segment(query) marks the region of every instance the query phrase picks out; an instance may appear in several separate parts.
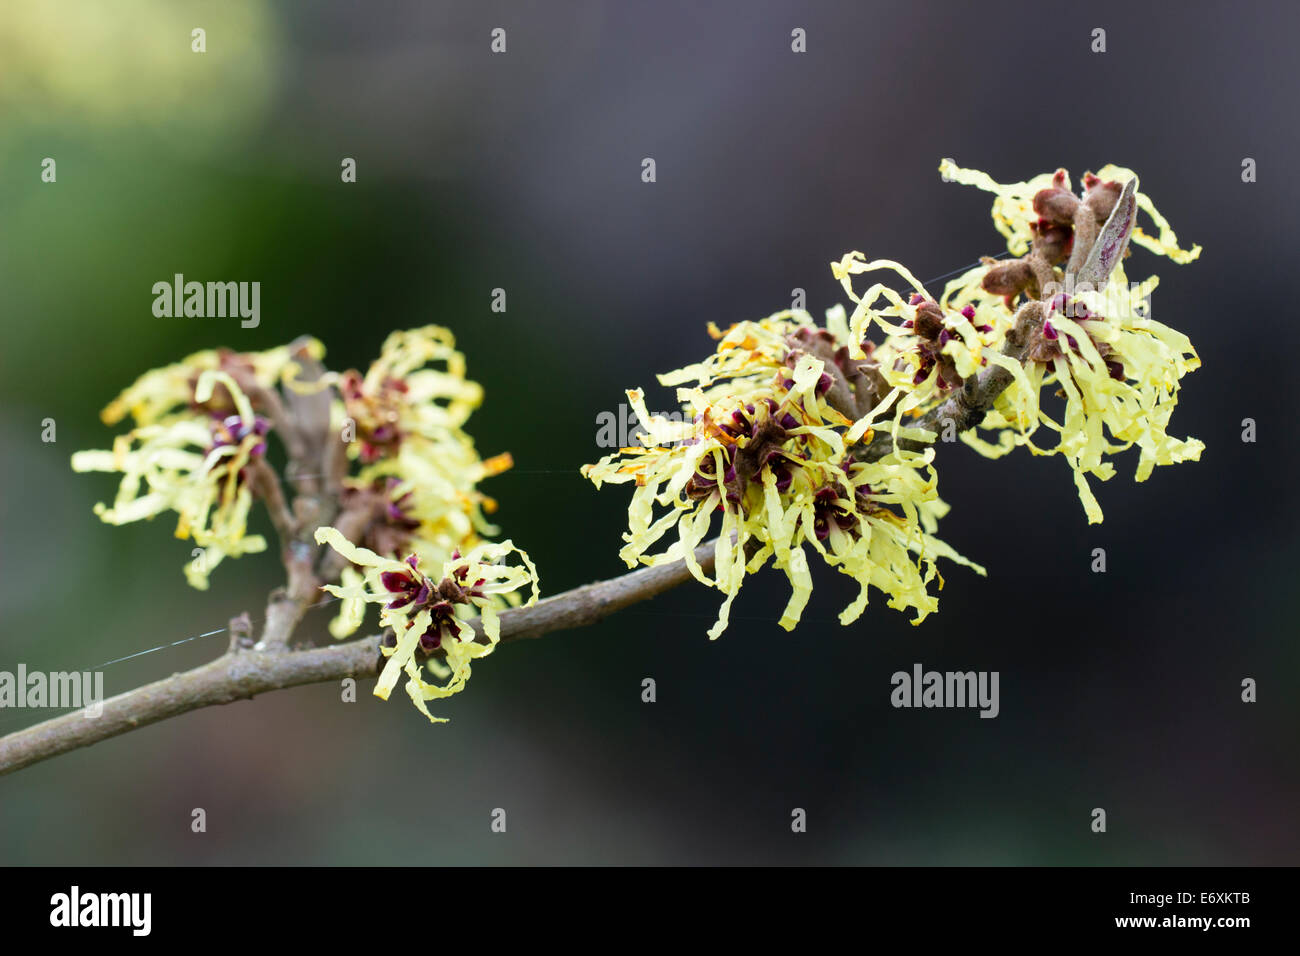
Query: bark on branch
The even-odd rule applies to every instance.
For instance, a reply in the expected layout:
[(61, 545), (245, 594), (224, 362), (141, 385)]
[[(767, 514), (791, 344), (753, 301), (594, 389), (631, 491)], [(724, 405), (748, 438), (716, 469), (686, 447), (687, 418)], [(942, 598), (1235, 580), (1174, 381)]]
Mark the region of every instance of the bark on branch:
[[(384, 660), (380, 652), (380, 635), (327, 647), (293, 651), (282, 648), (259, 651), (234, 647), (220, 658), (198, 668), (169, 677), (103, 701), (101, 716), (88, 718), (83, 710), (60, 716), (0, 738), (0, 776), (41, 761), (183, 713), (304, 684), (377, 676)], [(610, 579), (580, 587), (540, 601), (533, 606), (508, 609), (500, 614), (502, 642), (526, 639), (593, 624), (614, 612), (667, 591), (691, 578), (684, 561), (644, 568)], [(714, 543), (701, 544), (694, 557), (707, 572), (712, 567)], [(476, 619), (475, 628), (482, 640), (481, 626)]]

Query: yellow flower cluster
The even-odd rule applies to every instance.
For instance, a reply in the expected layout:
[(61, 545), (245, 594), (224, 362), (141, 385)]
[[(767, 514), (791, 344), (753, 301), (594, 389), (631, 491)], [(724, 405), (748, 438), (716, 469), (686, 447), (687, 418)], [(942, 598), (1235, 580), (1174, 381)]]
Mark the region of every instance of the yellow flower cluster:
[[(374, 505), (379, 514), (358, 542), (391, 559), (414, 554), (427, 566), (440, 567), (456, 551), (466, 552), (499, 531), (484, 516), (496, 509), (496, 502), (478, 490), (478, 482), (512, 467), (509, 453), (480, 460), (471, 438), (461, 427), (482, 401), (482, 386), (465, 378), (466, 364), (450, 330), (434, 325), (391, 333), (364, 376), (354, 370), (333, 377), (339, 393), (332, 412), (335, 432), (348, 438), (348, 455), (360, 468), (346, 483), (344, 505), (362, 509)], [(361, 624), (341, 616), (330, 624), (333, 635), (347, 637)], [(361, 579), (355, 568), (344, 570), (344, 584), (355, 585)]]
[[(384, 603), (379, 622), (397, 634), (375, 693), (385, 700), (402, 673), (408, 675), (407, 693), (427, 717), (426, 701), (458, 692), (469, 678), (471, 661), (491, 652), (499, 637), (498, 610), (521, 603), (520, 589), (530, 584), (536, 601), (538, 576), (528, 556), (509, 541), (497, 545), (484, 539), (498, 532), (484, 517), (496, 504), (477, 489), (478, 482), (512, 466), (508, 453), (482, 461), (462, 426), (482, 400), (482, 387), (465, 378), (465, 360), (447, 329), (432, 325), (391, 334), (367, 372), (326, 373), (310, 383), (299, 379), (300, 360), (320, 361), (325, 349), (314, 339), (256, 354), (210, 349), (144, 375), (104, 410), (108, 425), (132, 415), (136, 427), (116, 440), (111, 450), (76, 452), (73, 469), (121, 474), (116, 501), (95, 506), (104, 521), (118, 525), (174, 510), (179, 516), (176, 536), (195, 540), (204, 556), (185, 565), (190, 584), (206, 589), (210, 572), (224, 558), (265, 550), (264, 537), (246, 532), (253, 503), (280, 482), (263, 459), (272, 426), (298, 430), (289, 398), (333, 388), (330, 430), (344, 442), (343, 456), (322, 449), (322, 470), (337, 462), (335, 473), (305, 476), (338, 492), (338, 525), (346, 524), (353, 539), (334, 526), (314, 529), (316, 544), (327, 544), (346, 561), (325, 590), (343, 600), (329, 630), (344, 639), (360, 629), (368, 602)], [(447, 683), (435, 685), (423, 680), (422, 665)], [(486, 643), (478, 643), (472, 620), (478, 616)], [(293, 527), (290, 532), (301, 541), (311, 529)], [(505, 564), (510, 554), (518, 554), (523, 567)]]
[[(477, 489), (479, 481), (512, 467), (508, 453), (482, 461), (462, 427), (483, 399), (481, 386), (465, 378), (466, 363), (449, 330), (435, 325), (391, 333), (364, 376), (354, 370), (331, 377), (338, 390), (332, 413), (335, 428), (348, 439), (347, 454), (359, 468), (345, 483), (342, 518), (354, 513), (370, 515), (354, 542), (333, 526), (318, 529), (314, 536), (347, 560), (338, 583), (324, 588), (343, 601), (329, 628), (339, 640), (355, 633), (362, 625), (368, 603), (381, 603), (380, 626), (394, 630), (395, 638), (382, 649), (388, 660), (373, 693), (385, 701), (402, 673), (407, 675), (406, 691), (417, 708), (433, 722), (425, 702), (459, 693), (471, 675), (471, 661), (493, 652), (499, 636), (497, 611), (521, 603), (520, 589), (531, 584), (530, 604), (537, 599), (538, 575), (528, 555), (509, 541), (497, 544), (484, 539), (498, 532), (484, 517), (496, 504)], [(481, 616), (485, 643), (478, 642), (471, 621)], [(519, 555), (523, 567), (504, 564), (511, 553)], [(426, 672), (446, 683), (436, 684), (423, 679)]]
[[(1001, 354), (1002, 342), (1012, 323), (1010, 313), (991, 297), (950, 302), (946, 298), (937, 302), (908, 269), (893, 260), (866, 261), (864, 254), (854, 251), (831, 265), (833, 274), (855, 306), (845, 325), (842, 307), (828, 312), (828, 328), (842, 328), (852, 357), (867, 357), (867, 346), (890, 390), (880, 408), (848, 435), (856, 442), (866, 427), (891, 408), (891, 431), (897, 436), (905, 417), (915, 417), (951, 396), (954, 388), (989, 365), (1003, 366), (1014, 375), (1020, 374), (1020, 364)], [(907, 298), (881, 280), (874, 283), (860, 296), (853, 288), (852, 276), (879, 271), (891, 272), (912, 289)], [(872, 346), (868, 337), (875, 331), (884, 332), (884, 340)]]
[[(946, 507), (935, 493), (932, 443), (953, 409), (974, 411), (962, 424), (962, 440), (993, 458), (1022, 443), (1038, 454), (1060, 454), (1070, 463), (1089, 521), (1102, 518), (1084, 475), (1109, 478), (1115, 469), (1105, 458), (1136, 444), (1141, 449), (1136, 478), (1144, 481), (1155, 465), (1199, 458), (1201, 442), (1171, 438), (1166, 431), (1181, 377), (1200, 363), (1186, 336), (1150, 319), (1149, 298), (1157, 279), (1129, 286), (1120, 262), (1130, 242), (1183, 264), (1197, 258), (1201, 248), (1184, 249), (1129, 170), (1111, 165), (1085, 177), (1082, 197), (1073, 196), (1064, 170), (1008, 186), (944, 160), (944, 177), (994, 192), (993, 218), (1017, 263), (983, 262), (948, 284), (936, 299), (904, 265), (851, 252), (831, 266), (854, 308), (833, 308), (821, 329), (805, 312), (789, 311), (713, 333), (719, 347), (707, 360), (658, 377), (663, 386), (676, 386), (685, 421), (649, 415), (639, 389), (626, 393), (644, 428), (640, 447), (624, 448), (581, 470), (593, 483), (634, 483), (622, 557), (629, 566), (684, 560), (696, 578), (720, 589), (726, 597), (711, 637), (721, 634), (744, 576), (771, 561), (786, 574), (794, 591), (780, 624), (794, 627), (812, 589), (805, 545), (861, 584), (861, 596), (840, 617), (845, 624), (859, 616), (872, 586), (888, 594), (890, 606), (916, 609), (918, 621), (937, 607), (928, 589), (938, 556), (970, 564), (933, 536)], [(715, 534), (712, 575), (696, 560), (695, 549)], [(999, 382), (996, 400), (970, 404), (986, 382)], [(854, 276), (890, 273), (859, 294)], [(1056, 393), (1065, 400), (1058, 420), (1042, 407)], [(1155, 224), (1151, 233), (1134, 224), (1139, 209)], [(1056, 436), (1054, 445), (1034, 441), (1040, 427)], [(993, 441), (979, 436), (973, 425), (995, 432)], [(675, 529), (677, 539), (651, 553)]]
[[(804, 545), (860, 584), (860, 595), (840, 616), (847, 625), (863, 613), (872, 586), (887, 595), (890, 607), (915, 609), (917, 622), (938, 608), (927, 587), (937, 576), (936, 557), (970, 564), (932, 535), (946, 507), (937, 497), (932, 448), (919, 453), (898, 450), (875, 461), (858, 461), (847, 437), (866, 434), (875, 413), (870, 363), (852, 360), (842, 313), (823, 330), (805, 312), (789, 311), (713, 333), (720, 342), (707, 361), (658, 377), (662, 385), (676, 386), (688, 420), (677, 422), (648, 413), (641, 390), (626, 393), (645, 430), (641, 447), (624, 448), (581, 470), (598, 487), (605, 483), (635, 483), (621, 556), (629, 567), (684, 560), (695, 577), (726, 595), (710, 637), (715, 639), (727, 626), (730, 607), (745, 578), (770, 561), (787, 576), (793, 592), (779, 624), (789, 631), (798, 622), (813, 586)], [(712, 533), (716, 534), (711, 575), (697, 561), (695, 550)], [(872, 406), (860, 419), (847, 416), (827, 396), (845, 407)], [(650, 551), (673, 529), (677, 538), (656, 554)]]
[[(1045, 321), (1031, 343), (1022, 368), (979, 426), (994, 433), (992, 441), (971, 430), (961, 438), (987, 457), (998, 457), (1023, 444), (1036, 454), (1064, 456), (1072, 469), (1079, 495), (1090, 524), (1102, 521), (1103, 514), (1085, 476), (1108, 480), (1116, 471), (1107, 458), (1137, 445), (1140, 451), (1135, 480), (1144, 482), (1155, 466), (1199, 459), (1204, 444), (1196, 439), (1176, 439), (1167, 433), (1181, 378), (1201, 363), (1187, 336), (1150, 318), (1150, 299), (1160, 279), (1154, 275), (1139, 283), (1129, 283), (1121, 261), (1100, 282), (1072, 284), (1074, 277), (1057, 272), (1061, 287), (1043, 300)], [(1034, 208), (1043, 209), (1045, 193), (1070, 189), (1066, 172), (1046, 173), (1024, 182), (1001, 186), (982, 172), (960, 168), (946, 159), (940, 168), (946, 178), (994, 192), (993, 219), (1013, 255), (1028, 250), (1042, 222)], [(1136, 204), (1154, 223), (1155, 235), (1131, 225), (1131, 242), (1180, 264), (1196, 260), (1202, 248), (1180, 249), (1176, 234), (1148, 197), (1137, 189), (1136, 173), (1110, 164), (1085, 177), (1086, 189), (1133, 182)], [(1014, 317), (1003, 296), (984, 288), (989, 265), (983, 265), (950, 282), (939, 302), (944, 309), (973, 308), (996, 332), (983, 354), (992, 360), (993, 349), (1000, 350)], [(1065, 400), (1058, 418), (1043, 408), (1044, 390)], [(1035, 439), (1041, 425), (1056, 439), (1050, 445)]]
[[(446, 722), (428, 712), (426, 701), (449, 697), (463, 689), (471, 674), (471, 662), (492, 653), (500, 638), (499, 608), (519, 602), (518, 590), (531, 585), (530, 605), (538, 598), (538, 575), (527, 554), (509, 542), (481, 543), (464, 555), (454, 551), (434, 575), (425, 574), (415, 553), (399, 562), (353, 544), (337, 528), (323, 527), (315, 531), (316, 542), (329, 545), (361, 572), (351, 583), (325, 586), (325, 590), (343, 600), (342, 617), (353, 630), (361, 623), (367, 603), (381, 603), (380, 624), (393, 630), (395, 639), (381, 648), (387, 659), (373, 693), (386, 701), (402, 672), (407, 675), (405, 689), (415, 706), (432, 722)], [(479, 642), (471, 620), (480, 616), (485, 643)], [(519, 555), (523, 567), (504, 564), (511, 553)], [(429, 683), (423, 677), (425, 669), (444, 684)], [(439, 650), (444, 659), (432, 655)]]
[[(267, 547), (263, 536), (247, 534), (247, 524), (254, 497), (248, 467), (261, 460), (266, 448), (267, 419), (256, 413), (249, 395), (291, 380), (297, 368), (288, 346), (257, 353), (235, 353), (228, 350), (202, 350), (173, 365), (148, 372), (120, 394), (100, 415), (107, 424), (114, 425), (129, 415), (136, 426), (115, 439), (112, 450), (78, 452), (71, 457), (74, 471), (118, 473), (122, 475), (113, 505), (98, 503), (94, 511), (107, 523), (119, 525), (174, 511), (179, 516), (175, 534), (180, 539), (192, 539), (203, 555), (185, 563), (186, 578), (193, 587), (206, 590), (210, 573), (225, 558), (263, 551)], [(304, 347), (314, 358), (323, 355), (323, 346), (313, 340)]]

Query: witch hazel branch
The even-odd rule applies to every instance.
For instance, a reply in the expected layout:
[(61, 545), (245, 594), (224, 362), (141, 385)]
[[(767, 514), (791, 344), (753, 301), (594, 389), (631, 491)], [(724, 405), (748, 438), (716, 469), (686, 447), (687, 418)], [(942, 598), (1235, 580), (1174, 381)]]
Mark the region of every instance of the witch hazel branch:
[[(484, 400), (449, 329), (431, 325), (391, 334), (367, 370), (326, 368), (324, 344), (309, 336), (264, 352), (207, 349), (141, 376), (101, 412), (105, 425), (128, 425), (108, 449), (77, 452), (73, 469), (116, 476), (116, 493), (93, 509), (109, 525), (167, 518), (182, 543), (182, 573), (189, 586), (206, 590), (228, 562), (273, 546), (249, 526), (257, 508), (268, 514), (286, 576), (269, 594), (260, 634), (244, 614), (233, 621), (228, 652), (209, 664), (103, 701), (96, 721), (65, 715), (0, 738), (0, 774), (188, 711), (305, 683), (376, 676), (374, 694), (386, 700), (398, 685), (430, 721), (429, 703), (462, 692), (476, 664), (508, 641), (584, 626), (694, 578), (724, 597), (709, 637), (723, 634), (744, 581), (770, 563), (787, 578), (791, 596), (777, 623), (793, 630), (812, 597), (812, 562), (818, 559), (857, 582), (859, 594), (839, 616), (844, 625), (861, 618), (875, 595), (920, 623), (938, 610), (941, 561), (986, 573), (937, 535), (949, 505), (938, 496), (938, 444), (959, 440), (990, 460), (1021, 450), (1065, 460), (1088, 523), (1104, 518), (1092, 482), (1112, 479), (1117, 457), (1136, 448), (1136, 481), (1161, 466), (1199, 459), (1203, 444), (1168, 433), (1182, 378), (1200, 364), (1187, 335), (1151, 318), (1157, 275), (1130, 282), (1125, 268), (1134, 247), (1182, 265), (1199, 257), (1200, 246), (1184, 249), (1131, 170), (1111, 165), (1084, 175), (1077, 193), (1064, 169), (1008, 185), (944, 159), (942, 177), (992, 193), (992, 220), (1013, 259), (985, 261), (933, 291), (898, 262), (851, 252), (830, 265), (848, 300), (818, 320), (798, 308), (708, 331), (717, 345), (707, 357), (658, 376), (678, 410), (652, 415), (640, 388), (625, 393), (639, 423), (634, 443), (580, 469), (595, 486), (626, 485), (631, 489), (621, 557), (632, 571), (619, 577), (543, 598), (534, 560), (493, 522), (498, 505), (480, 486), (513, 465), (508, 452), (482, 458), (464, 426)], [(331, 647), (302, 646), (296, 637), (307, 610), (332, 601)], [(282, 469), (268, 453), (276, 442), (284, 451)]]

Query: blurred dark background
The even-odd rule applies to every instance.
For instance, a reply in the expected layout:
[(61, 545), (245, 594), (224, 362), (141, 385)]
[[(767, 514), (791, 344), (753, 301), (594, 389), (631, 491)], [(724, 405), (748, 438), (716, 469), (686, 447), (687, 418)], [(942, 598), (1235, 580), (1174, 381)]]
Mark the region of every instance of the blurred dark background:
[[(310, 332), (325, 341), (334, 367), (366, 366), (389, 331), (435, 321), (453, 328), (488, 399), (470, 423), (482, 454), (513, 451), (517, 469), (490, 481), (504, 531), (535, 557), (547, 594), (616, 573), (627, 489), (592, 490), (577, 468), (597, 458), (595, 417), (637, 384), (667, 408), (653, 375), (705, 356), (706, 328), (785, 309), (799, 286), (815, 315), (844, 298), (827, 265), (850, 249), (900, 260), (925, 280), (1005, 249), (988, 219), (989, 195), (939, 181), (943, 155), (1009, 182), (1064, 165), (1077, 177), (1110, 161), (1130, 167), (1200, 261), (1182, 268), (1135, 249), (1129, 277), (1161, 276), (1153, 316), (1190, 334), (1205, 366), (1186, 380), (1171, 432), (1205, 440), (1204, 458), (1133, 484), (1134, 452), (1098, 491), (1107, 521), (1088, 527), (1064, 461), (1019, 455), (989, 463), (961, 445), (943, 451), (941, 491), (953, 508), (941, 536), (989, 569), (988, 580), (949, 567), (939, 613), (915, 628), (879, 598), (851, 628), (834, 621), (855, 586), (822, 572), (802, 625), (789, 636), (774, 624), (788, 591), (776, 572), (748, 583), (719, 642), (705, 638), (720, 597), (694, 585), (587, 629), (507, 647), (477, 667), (468, 691), (435, 709), (453, 722), (430, 727), (401, 696), (342, 705), (335, 685), (302, 688), (174, 719), (0, 779), (0, 863), (494, 863), (1277, 864), (1297, 862), (1296, 530), (1294, 425), (1287, 404), (1297, 223), (1294, 45), (1300, 11), (1281, 4), (810, 3), (117, 3), (8, 1), (0, 14), (0, 398), (0, 669), (77, 669), (216, 628), (245, 608), (257, 615), (281, 572), (270, 554), (222, 565), (205, 594), (187, 588), (180, 569), (190, 552), (165, 519), (117, 530), (90, 513), (115, 482), (70, 472), (70, 453), (112, 442), (97, 411), (137, 374), (207, 346), (262, 349)], [(890, 708), (890, 674), (913, 665), (1001, 671), (1001, 715)], [(245, 331), (232, 319), (155, 319), (150, 286), (173, 275), (262, 282), (262, 325)], [(208, 660), (226, 645), (220, 634), (106, 668), (109, 695)], [(44, 714), (1, 711), (0, 733)], [(340, 183), (341, 158), (357, 159), (358, 183)], [(1242, 678), (1259, 681), (1259, 703), (1240, 702)], [(793, 807), (808, 810), (808, 833), (789, 832)], [(1107, 809), (1108, 833), (1090, 832), (1091, 808)], [(207, 54), (190, 53), (191, 28), (207, 30)], [(1106, 548), (1109, 572), (1090, 573), (1092, 548)], [(39, 182), (45, 156), (57, 159), (58, 184)], [(656, 678), (658, 703), (640, 702), (642, 678)], [(495, 807), (507, 809), (508, 833), (488, 831)], [(507, 30), (507, 53), (490, 53), (492, 28)], [(207, 810), (208, 833), (189, 831), (194, 807)], [(1258, 161), (1258, 183), (1241, 182), (1242, 158)], [(1258, 443), (1241, 442), (1242, 418), (1258, 421)], [(1106, 29), (1107, 53), (1090, 52), (1092, 28)], [(642, 158), (657, 160), (657, 183), (640, 181)], [(495, 287), (507, 289), (507, 313), (489, 310)], [(795, 27), (807, 30), (807, 53), (790, 52)], [(40, 442), (45, 417), (57, 420), (57, 443)]]

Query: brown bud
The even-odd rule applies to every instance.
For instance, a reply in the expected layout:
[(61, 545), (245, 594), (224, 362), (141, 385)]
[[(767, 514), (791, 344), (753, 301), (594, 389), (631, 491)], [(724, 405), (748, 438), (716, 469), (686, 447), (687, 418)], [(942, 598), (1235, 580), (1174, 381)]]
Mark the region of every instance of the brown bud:
[(1034, 335), (1026, 352), (1026, 358), (1032, 362), (1048, 363), (1062, 354), (1057, 342), (1048, 340), (1039, 332)]
[(1071, 250), (1073, 235), (1073, 228), (1044, 221), (1029, 226), (1034, 236), (1033, 249), (1051, 265), (1061, 264), (1067, 257)]
[(985, 275), (981, 283), (984, 290), (993, 294), (1012, 297), (1036, 286), (1032, 270), (1028, 264), (1022, 260), (1016, 260), (992, 267)]
[(454, 603), (468, 603), (468, 597), (464, 589), (451, 578), (444, 578), (438, 584), (437, 591), (440, 597), (444, 600)]
[(1115, 181), (1109, 181), (1103, 182), (1093, 177), (1090, 181), (1083, 201), (1094, 214), (1099, 224), (1106, 222), (1113, 210), (1123, 190), (1122, 185)]
[(1074, 217), (1079, 201), (1074, 195), (1062, 188), (1054, 186), (1040, 190), (1032, 199), (1034, 211), (1043, 219), (1059, 225), (1072, 225)]
[(948, 388), (957, 388), (963, 384), (963, 379), (957, 371), (954, 360), (946, 354), (938, 357), (937, 363), (940, 378)]
[(919, 337), (929, 340), (936, 339), (944, 327), (943, 314), (938, 305), (932, 302), (925, 302), (917, 306), (914, 324), (914, 331)]

